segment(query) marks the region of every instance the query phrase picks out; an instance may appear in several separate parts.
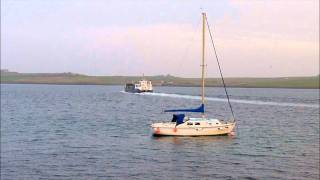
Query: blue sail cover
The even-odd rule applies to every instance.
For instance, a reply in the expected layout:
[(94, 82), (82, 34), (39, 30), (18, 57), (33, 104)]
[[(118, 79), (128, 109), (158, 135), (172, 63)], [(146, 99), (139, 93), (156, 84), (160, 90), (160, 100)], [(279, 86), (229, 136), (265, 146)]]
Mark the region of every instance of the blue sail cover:
[(166, 110), (163, 112), (195, 112), (204, 113), (205, 108), (204, 110), (204, 104), (201, 104), (201, 106), (195, 109), (178, 109)]
[(184, 121), (185, 114), (174, 114), (173, 117), (172, 122), (176, 122), (176, 126), (185, 122)]

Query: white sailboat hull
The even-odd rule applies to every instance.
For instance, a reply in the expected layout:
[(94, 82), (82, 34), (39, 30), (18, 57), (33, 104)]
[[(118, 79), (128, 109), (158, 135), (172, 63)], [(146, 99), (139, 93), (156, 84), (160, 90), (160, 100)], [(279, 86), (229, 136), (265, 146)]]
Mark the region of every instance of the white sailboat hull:
[(225, 135), (230, 134), (233, 130), (235, 126), (235, 122), (229, 123), (221, 123), (215, 124), (216, 121), (220, 122), (217, 120), (213, 122), (211, 121), (204, 121), (199, 124), (201, 125), (194, 125), (197, 122), (193, 122), (193, 125), (187, 125), (192, 121), (188, 121), (184, 123), (177, 126), (176, 127), (176, 123), (172, 122), (164, 123), (156, 123), (152, 124), (153, 135), (174, 136), (208, 136), (221, 135)]

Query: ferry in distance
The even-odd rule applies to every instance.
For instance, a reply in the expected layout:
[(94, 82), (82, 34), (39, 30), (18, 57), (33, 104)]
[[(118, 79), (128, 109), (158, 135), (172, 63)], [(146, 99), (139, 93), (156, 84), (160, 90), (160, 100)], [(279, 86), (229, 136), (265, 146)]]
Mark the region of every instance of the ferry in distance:
[(147, 79), (143, 79), (141, 80), (136, 83), (126, 83), (125, 88), (125, 92), (135, 93), (152, 92), (153, 92), (153, 87), (151, 81), (145, 80)]

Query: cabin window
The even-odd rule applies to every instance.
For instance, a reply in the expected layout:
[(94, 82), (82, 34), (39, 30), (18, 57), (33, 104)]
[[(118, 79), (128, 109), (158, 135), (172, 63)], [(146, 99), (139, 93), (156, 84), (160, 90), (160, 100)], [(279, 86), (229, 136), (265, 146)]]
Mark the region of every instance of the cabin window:
[(220, 123), (215, 123), (218, 124)]
[(200, 122), (196, 122), (195, 125), (200, 125)]
[(193, 125), (193, 123), (192, 122), (188, 122), (187, 125)]

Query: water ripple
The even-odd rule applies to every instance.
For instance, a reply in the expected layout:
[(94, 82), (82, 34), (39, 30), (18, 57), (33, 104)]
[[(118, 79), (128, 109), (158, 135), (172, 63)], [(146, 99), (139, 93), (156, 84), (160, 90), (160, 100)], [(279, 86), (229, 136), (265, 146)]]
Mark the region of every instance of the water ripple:
[[(213, 137), (152, 137), (149, 124), (153, 121), (160, 121), (171, 118), (171, 114), (163, 113), (160, 109), (171, 106), (184, 107), (198, 105), (199, 88), (156, 87), (160, 93), (148, 94), (140, 94), (118, 93), (124, 87), (116, 86), (70, 86), (48, 85), (1, 85), (1, 179), (311, 179), (319, 179), (319, 121), (318, 90), (271, 89), (231, 89), (230, 92), (238, 122), (236, 137), (223, 136)], [(207, 92), (208, 98), (207, 109), (209, 115), (225, 117), (230, 113), (225, 103), (212, 103), (217, 101), (226, 102), (223, 95), (223, 90), (212, 90)]]

